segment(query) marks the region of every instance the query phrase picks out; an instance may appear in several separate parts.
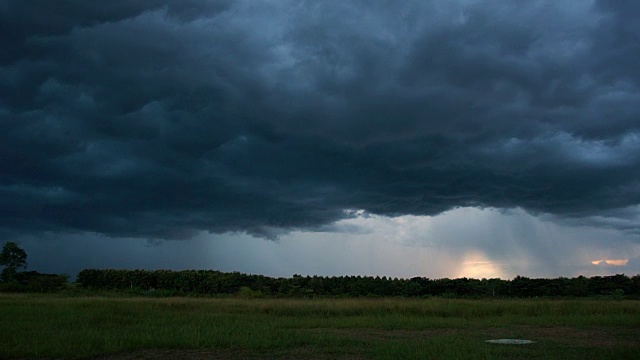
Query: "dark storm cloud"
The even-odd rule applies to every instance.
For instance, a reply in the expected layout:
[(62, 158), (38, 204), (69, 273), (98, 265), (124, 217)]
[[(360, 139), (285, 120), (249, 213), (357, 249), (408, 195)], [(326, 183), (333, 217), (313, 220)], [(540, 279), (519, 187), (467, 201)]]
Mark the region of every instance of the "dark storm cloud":
[[(135, 1), (102, 4), (80, 1), (0, 1), (1, 45), (0, 68), (0, 226), (6, 231), (94, 232), (114, 236), (169, 238), (188, 238), (201, 229), (214, 232), (239, 231), (270, 237), (289, 229), (322, 229), (358, 208), (381, 215), (432, 215), (459, 206), (521, 207), (530, 212), (584, 219), (631, 211), (640, 203), (640, 112), (639, 33), (634, 17), (635, 2), (542, 1), (524, 4), (508, 2), (371, 2)], [(624, 229), (635, 227), (625, 220)]]

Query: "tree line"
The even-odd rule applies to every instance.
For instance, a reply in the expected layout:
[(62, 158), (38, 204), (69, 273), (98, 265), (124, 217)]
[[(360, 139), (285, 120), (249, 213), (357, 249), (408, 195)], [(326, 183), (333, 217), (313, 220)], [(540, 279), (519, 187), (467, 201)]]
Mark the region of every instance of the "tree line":
[(283, 297), (350, 297), (373, 296), (385, 297), (390, 296), (415, 297), (441, 296), (448, 297), (576, 297), (599, 296), (640, 296), (640, 275), (629, 277), (623, 274), (588, 277), (580, 276), (572, 278), (531, 278), (519, 276), (509, 280), (497, 279), (444, 278), (434, 279), (419, 277), (404, 279), (374, 276), (306, 276), (294, 275), (288, 278), (209, 270), (189, 270), (181, 271), (159, 270), (141, 270), (85, 269), (78, 274), (77, 283), (83, 288), (97, 290), (133, 290), (147, 292), (157, 292), (169, 295), (191, 295), (239, 294), (254, 297), (266, 296)]
[[(213, 295), (236, 294), (249, 297), (352, 297), (371, 296), (388, 297), (392, 296), (413, 297), (441, 296), (446, 297), (586, 297), (591, 296), (640, 297), (640, 275), (629, 277), (623, 274), (604, 276), (564, 278), (531, 278), (518, 276), (511, 280), (493, 279), (448, 278), (436, 279), (417, 277), (406, 279), (366, 276), (308, 276), (294, 275), (288, 278), (209, 270), (188, 270), (182, 271), (152, 270), (85, 269), (78, 274), (76, 284), (86, 290), (129, 291), (167, 295)], [(0, 263), (4, 268), (0, 275), (0, 291), (17, 292), (51, 292), (61, 290), (67, 287), (68, 276), (27, 271), (27, 253), (15, 243), (7, 241), (0, 252)]]

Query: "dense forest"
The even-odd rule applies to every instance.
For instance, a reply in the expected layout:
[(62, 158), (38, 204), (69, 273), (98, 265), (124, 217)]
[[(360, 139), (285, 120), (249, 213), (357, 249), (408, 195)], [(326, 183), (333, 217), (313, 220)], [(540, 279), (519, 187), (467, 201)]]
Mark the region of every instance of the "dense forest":
[(409, 279), (363, 276), (345, 276), (333, 277), (295, 275), (290, 278), (278, 278), (234, 272), (230, 273), (210, 270), (192, 270), (180, 271), (158, 270), (111, 270), (85, 269), (78, 274), (77, 282), (82, 288), (98, 290), (134, 290), (168, 295), (211, 294), (238, 294), (254, 297), (266, 296), (289, 297), (325, 297), (382, 296), (422, 297), (431, 296), (460, 297), (537, 297), (640, 296), (640, 275), (629, 277), (622, 274), (607, 276), (564, 278), (530, 278), (518, 276), (511, 280), (493, 279), (471, 279), (467, 278), (449, 279), (433, 279), (418, 277)]

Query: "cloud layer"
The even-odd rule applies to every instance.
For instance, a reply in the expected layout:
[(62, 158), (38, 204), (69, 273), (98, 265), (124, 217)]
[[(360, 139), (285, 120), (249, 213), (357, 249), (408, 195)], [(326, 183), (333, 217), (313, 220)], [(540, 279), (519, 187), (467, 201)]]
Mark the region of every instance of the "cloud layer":
[(6, 233), (59, 232), (92, 232), (116, 237), (189, 238), (202, 231), (221, 233), (239, 231), (270, 238), (284, 231), (321, 229), (360, 210), (386, 216), (438, 214), (456, 207), (518, 208), (570, 221), (594, 223), (637, 233), (640, 183), (640, 30), (634, 17), (636, 2), (545, 1), (521, 3), (468, 1), (380, 3), (347, 0), (339, 3), (246, 1), (133, 1), (105, 5), (73, 1), (0, 1), (0, 53), (0, 228)]

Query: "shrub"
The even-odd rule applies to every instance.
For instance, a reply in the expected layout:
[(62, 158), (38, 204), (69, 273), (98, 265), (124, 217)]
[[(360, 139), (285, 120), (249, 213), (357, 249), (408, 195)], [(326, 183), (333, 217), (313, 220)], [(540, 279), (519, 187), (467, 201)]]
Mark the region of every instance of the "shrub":
[(253, 290), (247, 286), (242, 286), (239, 290), (237, 294), (239, 297), (246, 298), (261, 298), (263, 297), (263, 293), (259, 290)]

